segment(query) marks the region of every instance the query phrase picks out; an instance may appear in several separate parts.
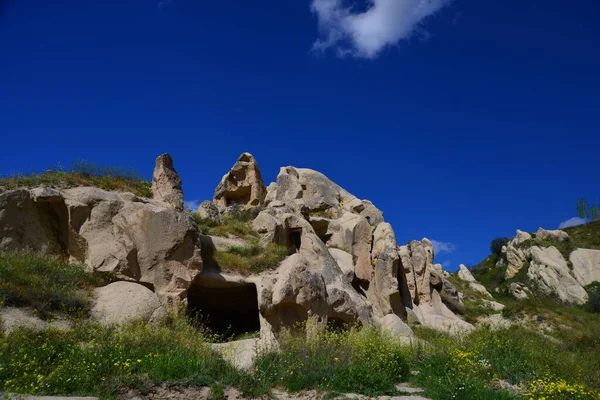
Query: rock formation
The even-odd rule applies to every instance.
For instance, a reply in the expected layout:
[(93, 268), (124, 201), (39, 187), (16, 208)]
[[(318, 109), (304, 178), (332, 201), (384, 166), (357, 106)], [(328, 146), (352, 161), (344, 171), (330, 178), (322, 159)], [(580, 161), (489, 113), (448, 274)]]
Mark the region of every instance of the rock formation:
[(92, 187), (80, 187), (67, 189), (41, 188), (9, 190), (0, 194), (0, 250), (27, 248), (68, 255), (73, 262), (80, 262), (95, 270), (114, 273), (119, 281), (96, 291), (96, 315), (108, 322), (137, 315), (151, 322), (163, 314), (155, 296), (168, 308), (183, 303), (215, 329), (242, 331), (260, 330), (262, 339), (270, 341), (280, 329), (308, 320), (339, 326), (355, 325), (377, 326), (400, 335), (411, 336), (410, 329), (402, 320), (456, 333), (474, 328), (455, 314), (464, 310), (457, 291), (439, 265), (433, 265), (434, 254), (431, 242), (425, 238), (399, 247), (391, 224), (385, 222), (383, 213), (369, 201), (357, 198), (319, 172), (293, 167), (282, 167), (276, 181), (265, 189), (257, 163), (250, 154), (244, 152), (215, 190), (214, 203), (204, 201), (198, 210), (199, 215), (219, 225), (222, 215), (234, 207), (251, 208), (265, 206), (250, 223), (263, 246), (272, 243), (288, 248), (288, 258), (261, 273), (248, 276), (221, 271), (213, 258), (214, 252), (247, 245), (243, 239), (201, 235), (194, 220), (183, 210), (183, 192), (169, 155), (157, 158), (153, 181), (154, 199), (141, 198), (131, 193), (108, 191)]
[(257, 163), (253, 156), (249, 153), (243, 153), (229, 172), (224, 176), (214, 192), (214, 204), (220, 207), (228, 207), (235, 204), (249, 208), (259, 206), (263, 204), (266, 194), (266, 189)]
[(550, 242), (558, 244), (569, 242), (574, 246), (568, 234), (560, 230), (546, 230), (540, 227), (534, 238), (530, 234), (518, 230), (515, 238), (511, 239), (503, 249), (501, 261), (506, 265), (505, 279), (514, 279), (525, 267), (529, 289), (518, 282), (510, 282), (508, 290), (516, 299), (524, 299), (532, 294), (531, 289), (537, 290), (545, 295), (554, 296), (563, 302), (573, 304), (581, 304), (587, 302), (588, 296), (584, 287), (595, 281), (600, 281), (600, 250), (579, 248), (563, 255), (555, 246), (549, 246)]
[(458, 274), (458, 278), (467, 283), (471, 289), (481, 294), (490, 298), (493, 297), (481, 283), (477, 282), (474, 277), (466, 266), (461, 263), (459, 269)]
[(152, 190), (154, 198), (162, 201), (170, 205), (175, 209), (179, 211), (183, 211), (184, 199), (181, 179), (174, 168), (172, 159), (169, 154), (163, 154), (157, 158), (152, 180)]

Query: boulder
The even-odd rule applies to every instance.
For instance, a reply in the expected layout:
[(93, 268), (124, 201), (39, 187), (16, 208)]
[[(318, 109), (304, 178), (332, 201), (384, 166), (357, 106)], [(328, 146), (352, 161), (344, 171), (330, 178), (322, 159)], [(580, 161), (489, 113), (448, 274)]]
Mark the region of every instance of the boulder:
[(505, 275), (507, 279), (514, 278), (512, 277), (516, 276), (527, 260), (526, 255), (526, 251), (520, 248), (516, 247), (511, 243), (506, 246), (505, 256), (507, 261), (507, 267)]
[(249, 153), (243, 153), (228, 173), (224, 176), (214, 192), (214, 204), (220, 207), (227, 207), (237, 203), (245, 208), (251, 208), (263, 205), (267, 192), (257, 163), (253, 156)]
[(168, 154), (164, 154), (157, 157), (152, 180), (152, 189), (153, 197), (168, 204), (173, 208), (179, 211), (183, 211), (184, 205), (184, 198), (181, 179), (174, 168), (172, 157)]
[(50, 253), (67, 254), (72, 262), (80, 262), (95, 270), (115, 273), (118, 279), (141, 282), (154, 288), (161, 298), (166, 301), (183, 302), (188, 285), (202, 269), (199, 240), (195, 224), (189, 215), (178, 211), (162, 200), (140, 198), (130, 193), (112, 192), (93, 187), (78, 187), (59, 191), (61, 195), (41, 196), (38, 190), (20, 189), (0, 193), (0, 228), (3, 233), (0, 243), (0, 250), (12, 250), (25, 248)]
[(512, 296), (518, 300), (523, 300), (528, 298), (530, 293), (531, 293), (530, 289), (525, 286), (521, 284), (516, 282), (512, 282), (508, 287), (508, 291)]
[(514, 245), (519, 245), (528, 240), (531, 240), (532, 238), (531, 234), (528, 233), (517, 229), (515, 238), (512, 241)]
[(532, 258), (528, 271), (528, 277), (537, 287), (540, 290), (548, 295), (556, 295), (562, 302), (573, 304), (582, 304), (587, 302), (588, 296), (584, 289), (570, 273), (569, 269), (562, 255), (555, 247), (541, 248), (537, 246), (532, 246), (530, 250)]
[(482, 301), (485, 307), (494, 311), (502, 311), (505, 307), (504, 305), (498, 302), (484, 299)]
[[(284, 261), (279, 268), (277, 280), (272, 290), (272, 303), (274, 315), (267, 316), (276, 327), (285, 326), (290, 327), (309, 318), (315, 318), (321, 321), (326, 321), (329, 307), (325, 281), (319, 271), (314, 269), (307, 258), (300, 254), (293, 254)], [(274, 320), (276, 316), (276, 324)]]
[(545, 230), (540, 227), (535, 235), (537, 239), (553, 241), (554, 242), (566, 242), (570, 241), (570, 237), (567, 233), (561, 230)]
[(572, 274), (581, 286), (586, 286), (595, 281), (600, 282), (600, 250), (584, 249), (579, 248), (572, 252), (569, 257), (573, 267)]
[(476, 282), (476, 280), (470, 271), (464, 264), (460, 264), (458, 274), (458, 278), (466, 282)]
[(208, 220), (217, 225), (220, 225), (222, 222), (220, 213), (218, 208), (215, 204), (210, 201), (205, 200), (201, 203), (198, 208), (196, 212), (202, 218)]
[(391, 334), (396, 337), (406, 337), (410, 338), (414, 337), (414, 333), (410, 327), (398, 316), (394, 314), (388, 314), (379, 320), (379, 324), (381, 329)]
[(167, 313), (154, 292), (142, 285), (136, 283), (120, 281), (122, 282), (114, 282), (108, 285), (94, 290), (93, 297), (93, 303), (91, 311), (91, 317), (96, 320), (105, 325), (117, 324), (135, 320), (140, 320), (150, 323), (155, 323), (160, 321), (167, 317)]

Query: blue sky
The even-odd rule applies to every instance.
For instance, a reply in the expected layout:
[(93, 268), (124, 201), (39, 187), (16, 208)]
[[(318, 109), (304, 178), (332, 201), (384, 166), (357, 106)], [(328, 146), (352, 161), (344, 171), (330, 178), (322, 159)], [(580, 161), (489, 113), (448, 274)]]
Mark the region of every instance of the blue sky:
[(248, 151), (255, 155), (267, 182), (275, 179), (280, 166), (291, 165), (319, 170), (356, 195), (373, 201), (393, 224), (399, 243), (427, 237), (440, 243), (436, 260), (455, 270), (459, 263), (475, 264), (488, 254), (490, 241), (496, 236), (512, 236), (516, 229), (554, 228), (574, 215), (576, 198), (597, 199), (600, 162), (600, 4), (597, 0), (563, 1), (390, 0), (360, 1), (324, 0), (207, 1), (195, 0), (60, 0), (54, 1), (0, 0), (0, 175), (39, 171), (60, 163), (66, 166), (80, 157), (100, 164), (134, 167), (149, 180), (155, 156), (169, 151), (183, 180), (187, 201), (209, 200), (216, 185), (241, 152)]

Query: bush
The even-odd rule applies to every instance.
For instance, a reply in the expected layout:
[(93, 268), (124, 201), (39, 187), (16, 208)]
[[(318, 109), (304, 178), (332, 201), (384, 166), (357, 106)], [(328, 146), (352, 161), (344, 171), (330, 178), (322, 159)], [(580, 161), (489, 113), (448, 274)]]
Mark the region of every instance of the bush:
[[(416, 360), (421, 369), (415, 381), (424, 387), (427, 394), (434, 398), (479, 399), (505, 399), (520, 398), (505, 392), (498, 392), (490, 389), (490, 382), (497, 380), (505, 380), (514, 385), (520, 385), (530, 391), (526, 398), (545, 399), (595, 399), (600, 393), (600, 373), (597, 354), (590, 358), (590, 348), (570, 347), (565, 343), (551, 341), (534, 331), (520, 327), (515, 327), (498, 331), (487, 328), (479, 328), (463, 338), (455, 339), (440, 335), (427, 338), (431, 345), (416, 352)], [(563, 392), (552, 392), (551, 387), (563, 387)], [(417, 335), (422, 336), (422, 330), (416, 330)]]
[(584, 310), (593, 313), (600, 313), (600, 282), (596, 281), (589, 285), (585, 288), (589, 296), (588, 302), (583, 305)]
[(44, 317), (52, 311), (60, 311), (72, 313), (87, 312), (89, 304), (89, 293), (93, 287), (106, 283), (106, 278), (87, 270), (85, 266), (72, 264), (59, 257), (43, 255), (31, 252), (0, 252), (0, 303), (8, 306), (33, 307)]
[(256, 361), (257, 379), (268, 382), (268, 386), (282, 386), (291, 392), (314, 388), (345, 393), (359, 393), (368, 395), (395, 394), (394, 384), (405, 380), (409, 372), (409, 356), (408, 349), (399, 345), (393, 338), (387, 336), (372, 328), (354, 329), (347, 331), (339, 331), (323, 330), (308, 337), (303, 329), (295, 333), (287, 331), (280, 340), (280, 352), (263, 354)]
[(503, 247), (507, 244), (510, 239), (511, 238), (496, 238), (491, 242), (490, 247), (490, 251), (497, 256), (501, 254), (502, 250), (502, 246)]
[(201, 333), (196, 331), (183, 320), (176, 320), (170, 325), (151, 326), (141, 322), (132, 323), (119, 327), (105, 328), (93, 323), (80, 321), (72, 331), (49, 330), (38, 332), (26, 329), (19, 329), (6, 336), (0, 336), (0, 390), (19, 393), (42, 394), (102, 395), (106, 397), (115, 396), (118, 387), (143, 386), (148, 378), (152, 381), (188, 385), (208, 385), (220, 381), (231, 385), (239, 381), (241, 375), (211, 350)]
[(149, 182), (142, 179), (136, 171), (132, 169), (113, 167), (101, 167), (86, 161), (77, 161), (69, 169), (64, 172), (60, 166), (55, 169), (49, 169), (44, 172), (27, 175), (18, 175), (6, 177), (0, 177), (0, 186), (9, 189), (14, 189), (20, 187), (33, 187), (43, 185), (62, 187), (91, 186), (95, 186), (107, 190), (117, 190), (128, 191), (142, 197), (152, 197), (151, 186)]

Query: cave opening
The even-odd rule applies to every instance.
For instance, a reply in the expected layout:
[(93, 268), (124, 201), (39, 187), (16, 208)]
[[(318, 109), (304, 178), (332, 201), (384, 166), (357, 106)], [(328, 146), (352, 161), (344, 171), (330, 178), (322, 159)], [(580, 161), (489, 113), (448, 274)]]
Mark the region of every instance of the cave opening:
[(288, 255), (291, 255), (296, 253), (300, 251), (301, 246), (302, 230), (302, 228), (295, 228), (290, 230), (289, 234), (288, 247)]
[(187, 314), (198, 325), (207, 329), (224, 341), (232, 340), (241, 335), (256, 333), (260, 331), (260, 325), (257, 290), (255, 284), (251, 283), (230, 282), (220, 279), (198, 279), (190, 288), (187, 295), (188, 303)]

